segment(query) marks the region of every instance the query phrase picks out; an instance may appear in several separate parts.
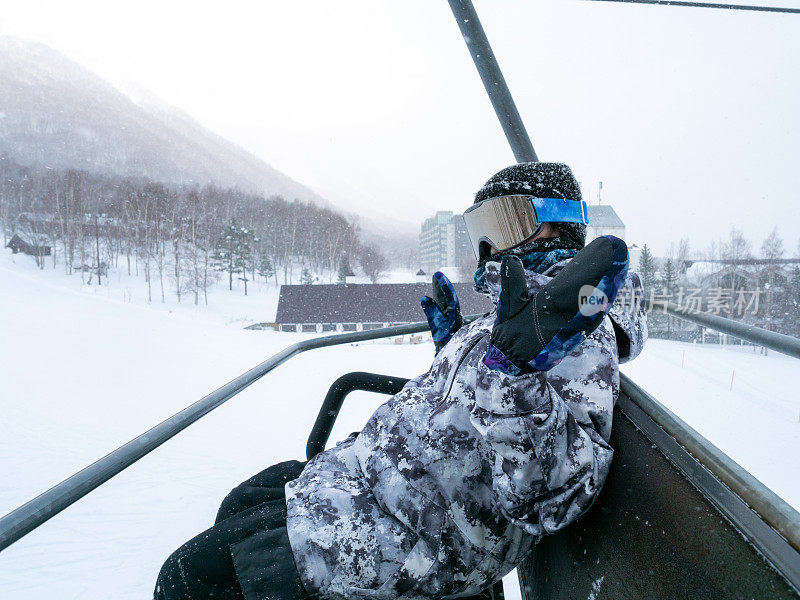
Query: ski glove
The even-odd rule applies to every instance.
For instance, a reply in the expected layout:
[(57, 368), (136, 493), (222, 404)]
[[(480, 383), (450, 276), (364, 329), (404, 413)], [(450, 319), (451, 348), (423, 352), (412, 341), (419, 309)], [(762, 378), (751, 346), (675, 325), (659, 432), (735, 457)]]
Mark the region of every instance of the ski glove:
[(432, 296), (423, 296), (420, 301), (423, 310), (427, 318), (434, 342), (436, 354), (464, 324), (460, 309), (460, 305), (453, 285), (443, 273), (437, 271), (432, 278)]
[(524, 269), (520, 260), (514, 256), (503, 256), (500, 271), (500, 292), (495, 323), (491, 335), (491, 342), (484, 358), (484, 364), (491, 369), (515, 375), (536, 371), (546, 371), (554, 367), (599, 326), (627, 277), (628, 263), (628, 252), (624, 241), (612, 236), (601, 236), (584, 248), (549, 282), (532, 296), (529, 293)]

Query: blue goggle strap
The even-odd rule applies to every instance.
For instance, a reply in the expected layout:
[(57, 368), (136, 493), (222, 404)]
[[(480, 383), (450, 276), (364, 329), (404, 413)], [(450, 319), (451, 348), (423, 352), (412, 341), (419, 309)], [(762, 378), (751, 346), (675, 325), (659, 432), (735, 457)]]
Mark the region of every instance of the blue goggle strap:
[(586, 202), (559, 198), (542, 198), (532, 197), (531, 202), (537, 217), (537, 221), (541, 223), (546, 222), (568, 222), (588, 224), (588, 212)]

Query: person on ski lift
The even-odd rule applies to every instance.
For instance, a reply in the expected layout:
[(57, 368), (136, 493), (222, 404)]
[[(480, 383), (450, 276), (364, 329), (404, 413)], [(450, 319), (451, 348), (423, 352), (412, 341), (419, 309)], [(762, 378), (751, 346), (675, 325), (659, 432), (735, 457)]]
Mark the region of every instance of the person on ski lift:
[(496, 307), (491, 313), (465, 326), (452, 284), (440, 272), (434, 275), (432, 296), (421, 299), (438, 350), (431, 367), (376, 410), (362, 430), (305, 463), (292, 461), (276, 464), (234, 489), (222, 502), (214, 526), (180, 547), (163, 565), (155, 589), (156, 600), (221, 598), (291, 600), (317, 596), (328, 599), (373, 599), (466, 597), (479, 594), (519, 565), (540, 538), (569, 526), (589, 509), (606, 480), (613, 452), (609, 444), (613, 407), (619, 391), (618, 364), (638, 356), (646, 340), (647, 328), (639, 276), (629, 272), (627, 245), (612, 236), (602, 236), (584, 247), (587, 214), (578, 183), (567, 165), (556, 163), (521, 163), (502, 170), (488, 180), (463, 216), (478, 259), (474, 289), (490, 296)]

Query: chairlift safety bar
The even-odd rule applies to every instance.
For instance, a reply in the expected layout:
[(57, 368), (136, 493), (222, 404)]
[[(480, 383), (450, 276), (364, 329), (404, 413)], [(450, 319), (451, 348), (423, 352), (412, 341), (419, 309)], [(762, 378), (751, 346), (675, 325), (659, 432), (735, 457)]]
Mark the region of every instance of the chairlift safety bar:
[(666, 309), (666, 313), (674, 317), (694, 323), (776, 351), (789, 356), (800, 359), (800, 339), (787, 335), (768, 330), (706, 312), (696, 311), (685, 311), (673, 303), (667, 303), (665, 309), (662, 304), (658, 309), (654, 306), (649, 307), (650, 312)]

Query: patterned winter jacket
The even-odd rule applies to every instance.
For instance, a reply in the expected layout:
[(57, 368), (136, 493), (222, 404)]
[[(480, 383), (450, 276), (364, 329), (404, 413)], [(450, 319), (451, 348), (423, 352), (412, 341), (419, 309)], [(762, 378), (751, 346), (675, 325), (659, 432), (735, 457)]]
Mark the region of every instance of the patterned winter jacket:
[[(296, 481), (287, 483), (287, 529), (300, 576), (308, 592), (327, 598), (376, 598), (455, 597), (476, 594), (515, 568), (543, 535), (556, 532), (579, 518), (591, 505), (606, 479), (613, 452), (608, 444), (614, 403), (619, 391), (618, 363), (638, 356), (647, 337), (646, 317), (640, 303), (642, 292), (639, 276), (632, 273), (603, 323), (586, 341), (552, 370), (515, 376), (488, 369), (483, 362), (495, 316), (491, 313), (462, 328), (438, 354), (428, 372), (412, 380), (372, 415), (363, 430), (313, 458)], [(561, 262), (542, 275), (526, 271), (529, 288), (533, 293), (568, 261)], [(499, 288), (499, 263), (487, 264), (487, 283), (495, 304)]]

